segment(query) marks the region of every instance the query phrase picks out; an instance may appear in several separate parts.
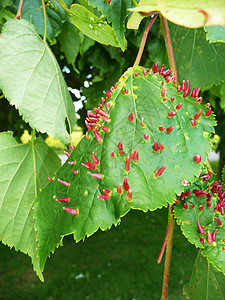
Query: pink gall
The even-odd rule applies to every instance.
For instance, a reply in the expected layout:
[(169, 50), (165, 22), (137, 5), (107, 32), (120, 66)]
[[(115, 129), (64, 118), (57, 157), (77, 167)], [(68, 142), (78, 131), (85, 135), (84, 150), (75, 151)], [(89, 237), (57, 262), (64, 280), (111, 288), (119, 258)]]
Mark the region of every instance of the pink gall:
[(79, 214), (79, 210), (78, 209), (74, 209), (65, 207), (63, 207), (64, 210), (69, 213), (73, 215), (75, 215)]

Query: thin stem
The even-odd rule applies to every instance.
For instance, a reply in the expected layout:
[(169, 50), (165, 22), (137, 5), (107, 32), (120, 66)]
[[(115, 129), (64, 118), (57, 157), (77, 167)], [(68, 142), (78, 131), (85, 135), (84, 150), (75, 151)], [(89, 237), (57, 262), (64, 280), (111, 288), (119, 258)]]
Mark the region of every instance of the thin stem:
[(140, 62), (143, 52), (146, 41), (148, 34), (149, 31), (157, 16), (158, 15), (154, 15), (149, 22), (145, 30), (141, 43), (137, 56), (135, 61), (134, 66), (138, 66)]
[(34, 128), (31, 133), (31, 144), (34, 144), (34, 142), (36, 135), (36, 131)]
[(46, 9), (45, 2), (46, 1), (42, 0), (43, 11), (44, 15), (44, 30), (43, 41), (46, 42), (47, 34), (47, 18)]
[(168, 298), (168, 287), (169, 281), (170, 267), (172, 248), (173, 237), (174, 229), (174, 220), (173, 215), (171, 210), (172, 206), (172, 205), (169, 206), (168, 219), (168, 225), (170, 222), (171, 226), (167, 242), (166, 254), (165, 258), (164, 271), (163, 281), (162, 296), (161, 300), (167, 300)]
[(166, 233), (163, 243), (159, 256), (157, 260), (158, 265), (161, 262), (165, 249), (168, 239), (169, 234), (171, 230), (171, 226), (172, 222), (173, 219), (171, 218), (169, 222), (168, 220), (168, 224)]
[(5, 96), (3, 93), (0, 97), (0, 99), (4, 98)]
[(136, 6), (138, 6), (138, 4), (136, 0), (132, 0), (133, 4)]
[(177, 71), (175, 59), (172, 44), (170, 34), (167, 20), (165, 17), (161, 16), (161, 20), (164, 36), (167, 52), (168, 55), (170, 68), (171, 68), (175, 75), (175, 84), (177, 85), (179, 84), (178, 77), (178, 73)]
[(65, 11), (70, 12), (69, 8), (67, 6), (63, 0), (56, 0), (59, 4)]
[(24, 0), (20, 0), (17, 13), (16, 17), (17, 19), (21, 19), (22, 15), (22, 12)]
[(208, 157), (207, 158), (206, 165), (209, 171), (213, 173), (214, 172), (212, 168)]

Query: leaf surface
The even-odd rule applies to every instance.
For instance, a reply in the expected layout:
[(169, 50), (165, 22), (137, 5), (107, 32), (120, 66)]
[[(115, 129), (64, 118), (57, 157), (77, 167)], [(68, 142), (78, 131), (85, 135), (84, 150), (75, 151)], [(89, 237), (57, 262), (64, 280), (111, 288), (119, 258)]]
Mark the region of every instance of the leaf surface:
[(211, 0), (207, 1), (201, 0), (197, 2), (193, 0), (189, 1), (188, 3), (184, 0), (164, 0), (166, 1), (155, 0), (151, 1), (147, 0), (140, 0), (138, 6), (130, 10), (132, 11), (148, 13), (154, 11), (159, 11), (165, 18), (174, 23), (180, 25), (193, 28), (212, 25), (220, 25), (225, 26), (225, 4), (223, 0)]
[(64, 53), (69, 64), (74, 64), (77, 56), (79, 52), (80, 47), (80, 43), (81, 39), (78, 31), (74, 25), (69, 22), (65, 22), (63, 25), (62, 33), (58, 36), (58, 38), (60, 42), (61, 49)]
[(29, 122), (31, 126), (43, 133), (47, 132), (48, 134), (58, 138), (65, 143), (69, 141), (69, 135), (65, 127), (65, 118), (69, 126), (69, 131), (72, 132), (75, 125), (75, 109), (59, 66), (48, 45), (42, 41), (37, 32), (34, 25), (25, 20), (11, 20), (5, 24), (2, 35), (0, 39), (0, 87), (11, 104), (16, 106), (26, 122)]
[(36, 245), (36, 234), (34, 228), (35, 221), (33, 217), (33, 203), (34, 199), (42, 188), (48, 183), (47, 177), (52, 175), (60, 166), (60, 160), (54, 153), (43, 141), (42, 138), (37, 138), (33, 144), (18, 144), (12, 135), (12, 132), (2, 132), (0, 135), (0, 236), (3, 243), (9, 246), (28, 254), (31, 257), (34, 269), (41, 280), (43, 281), (43, 276), (39, 267)]
[[(43, 269), (47, 257), (60, 242), (62, 236), (73, 233), (76, 242), (92, 234), (100, 228), (104, 230), (118, 223), (121, 217), (131, 209), (139, 209), (144, 211), (157, 209), (174, 202), (176, 193), (181, 193), (183, 188), (182, 179), (194, 180), (194, 175), (200, 174), (201, 165), (194, 162), (194, 155), (199, 154), (202, 158), (202, 162), (205, 162), (210, 148), (208, 137), (215, 123), (213, 116), (205, 117), (206, 108), (198, 103), (190, 96), (183, 98), (183, 93), (178, 93), (174, 84), (168, 83), (165, 87), (167, 101), (161, 97), (163, 76), (149, 72), (144, 75), (141, 66), (129, 69), (120, 79), (117, 86), (112, 93), (107, 95), (110, 106), (109, 114), (110, 122), (105, 121), (104, 126), (109, 128), (109, 132), (105, 133), (97, 126), (103, 142), (97, 141), (92, 130), (88, 132), (90, 139), (84, 137), (71, 155), (67, 163), (61, 168), (47, 188), (38, 196), (35, 208), (35, 214), (37, 219), (36, 228), (38, 232), (38, 245), (41, 269)], [(139, 160), (130, 159), (130, 170), (125, 171), (125, 161), (127, 156), (131, 154), (139, 148)], [(93, 171), (83, 166), (92, 160), (92, 151), (100, 161)], [(195, 127), (191, 126), (191, 120), (199, 110), (201, 106), (202, 115)], [(64, 211), (63, 207), (79, 209), (79, 214), (73, 216)], [(117, 187), (124, 182), (126, 176), (128, 176), (128, 186), (122, 187), (122, 194), (117, 192)], [(164, 150), (160, 151), (153, 150), (154, 141), (164, 146)], [(109, 199), (97, 198), (104, 193), (105, 189), (111, 190)], [(97, 179), (88, 174), (88, 172), (103, 174), (104, 179)], [(155, 172), (163, 166), (167, 167), (159, 177), (155, 176)], [(167, 128), (174, 126), (172, 132), (160, 131), (159, 126)], [(69, 198), (70, 203), (60, 203), (54, 199)], [(176, 111), (176, 116), (170, 118), (168, 114), (171, 110)], [(60, 183), (58, 179), (68, 182), (68, 187)], [(182, 107), (176, 110), (176, 106), (182, 102)], [(127, 118), (133, 112), (133, 121)], [(128, 189), (132, 190), (132, 200), (129, 195)], [(98, 124), (102, 124), (99, 116)], [(169, 99), (175, 97), (174, 102)], [(146, 133), (148, 139), (143, 138)], [(115, 157), (111, 157), (113, 150)], [(79, 173), (74, 174), (73, 169)], [(122, 145), (117, 146), (122, 141)], [(120, 152), (123, 148), (124, 152)]]
[(194, 300), (207, 300), (216, 299), (221, 300), (225, 298), (225, 291), (224, 282), (225, 278), (223, 274), (214, 267), (201, 255), (201, 251), (199, 251), (193, 269), (192, 275), (189, 284), (185, 286), (184, 290), (184, 294)]
[(124, 33), (125, 31), (125, 19), (129, 12), (126, 10), (132, 6), (132, 1), (130, 0), (120, 0), (112, 1), (109, 5), (107, 1), (97, 0), (88, 0), (88, 3), (102, 12), (103, 15), (106, 16), (109, 23), (112, 23), (112, 28), (114, 29), (116, 36), (116, 38), (118, 41), (123, 52), (124, 51), (126, 50), (127, 44)]
[(109, 45), (111, 45), (115, 47), (119, 47), (120, 46), (116, 38), (114, 31), (110, 25), (106, 24), (103, 20), (99, 18), (94, 14), (86, 8), (84, 6), (77, 4), (73, 4), (70, 9), (69, 12), (71, 19), (73, 23), (79, 30), (92, 39), (102, 44)]
[[(222, 207), (224, 204), (223, 195), (215, 191), (215, 187), (214, 185), (218, 180), (214, 174), (209, 181), (204, 182), (204, 179), (197, 179), (195, 183), (188, 185), (185, 190), (185, 193), (189, 191), (193, 191), (191, 195), (187, 197), (182, 201), (175, 205), (174, 211), (177, 222), (180, 226), (183, 233), (189, 241), (199, 248), (202, 248), (202, 255), (207, 257), (208, 261), (214, 265), (217, 269), (225, 274), (225, 224), (224, 217), (218, 207), (218, 202)], [(212, 236), (213, 230), (217, 230), (216, 238), (214, 242), (209, 242), (207, 238), (207, 232), (208, 230)], [(194, 190), (201, 190), (208, 194), (198, 197)], [(200, 233), (197, 224), (197, 219), (198, 219), (205, 233)], [(212, 200), (207, 200), (210, 194), (212, 195)], [(188, 208), (186, 209), (182, 206), (185, 202)], [(222, 225), (218, 224), (216, 218), (218, 218)], [(200, 239), (203, 239), (204, 243), (200, 243)], [(210, 201), (210, 206), (207, 205)], [(221, 193), (223, 193), (221, 186)], [(203, 175), (205, 175), (204, 171)]]
[(203, 28), (199, 29), (190, 29), (170, 23), (169, 25), (172, 43), (173, 45), (175, 58), (178, 70), (179, 77), (180, 81), (188, 78), (192, 84), (196, 87), (200, 87), (205, 90), (214, 84), (216, 85), (223, 81), (224, 81), (225, 65), (225, 45), (220, 43), (213, 44), (206, 40), (206, 35)]
[[(46, 5), (47, 21), (47, 38), (52, 39), (56, 37), (60, 33), (62, 29), (62, 25), (66, 20), (68, 16), (67, 12), (60, 6), (56, 0), (52, 0), (50, 5)], [(44, 15), (42, 5), (42, 0), (24, 0), (22, 15), (23, 19), (24, 19), (33, 23), (36, 27), (39, 34), (43, 36), (44, 34)], [(71, 0), (64, 0), (67, 6), (71, 5), (73, 1)], [(17, 10), (20, 1), (16, 0), (15, 4)]]
[(225, 43), (225, 27), (218, 25), (216, 26), (206, 26), (205, 28), (207, 41), (208, 39), (210, 43), (214, 43), (218, 42)]

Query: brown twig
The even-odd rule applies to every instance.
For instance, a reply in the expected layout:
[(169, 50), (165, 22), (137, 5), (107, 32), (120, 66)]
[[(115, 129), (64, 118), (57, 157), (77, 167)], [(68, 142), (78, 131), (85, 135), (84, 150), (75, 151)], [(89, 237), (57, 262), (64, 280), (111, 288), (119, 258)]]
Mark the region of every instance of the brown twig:
[(138, 66), (140, 62), (143, 52), (146, 41), (148, 34), (149, 31), (157, 16), (158, 15), (154, 15), (149, 22), (145, 30), (141, 43), (137, 56), (135, 61), (134, 66)]
[(17, 19), (21, 19), (22, 17), (22, 12), (24, 1), (25, 0), (20, 0), (17, 13), (16, 16)]
[(163, 281), (162, 296), (161, 300), (167, 300), (168, 298), (168, 287), (169, 283), (170, 267), (171, 260), (172, 246), (173, 241), (174, 225), (174, 220), (172, 210), (171, 212), (172, 207), (170, 204), (169, 208), (168, 219), (168, 224), (170, 224), (170, 229), (167, 242), (166, 254), (165, 259), (164, 270)]
[(177, 85), (179, 84), (178, 77), (178, 73), (177, 71), (175, 59), (172, 44), (170, 34), (167, 20), (165, 17), (161, 16), (161, 20), (164, 36), (167, 52), (168, 55), (170, 68), (171, 68), (175, 75), (175, 84)]
[(169, 234), (171, 230), (171, 227), (172, 219), (170, 219), (170, 222), (168, 222), (167, 230), (165, 236), (162, 246), (161, 251), (160, 250), (159, 256), (157, 260), (158, 265), (160, 262), (161, 264), (161, 262), (165, 249), (168, 239)]

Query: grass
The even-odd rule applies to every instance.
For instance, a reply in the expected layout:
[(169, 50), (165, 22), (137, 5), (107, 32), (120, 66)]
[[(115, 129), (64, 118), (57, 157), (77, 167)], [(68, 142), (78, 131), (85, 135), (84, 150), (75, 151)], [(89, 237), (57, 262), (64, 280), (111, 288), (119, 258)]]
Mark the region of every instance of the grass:
[[(139, 211), (133, 211), (123, 218), (121, 223), (117, 228), (113, 227), (110, 231), (104, 232), (99, 231), (91, 237), (76, 245), (71, 236), (64, 238), (64, 246), (56, 250), (55, 254), (51, 256), (47, 263), (44, 273), (45, 283), (40, 282), (33, 271), (28, 257), (9, 248), (1, 244), (0, 249), (0, 299), (40, 299), (53, 300), (57, 299), (96, 300), (151, 300), (160, 299), (163, 273), (163, 261), (159, 266), (156, 261), (163, 241), (167, 223), (167, 209), (162, 209), (155, 212), (144, 213)], [(193, 265), (197, 252), (194, 246), (189, 244), (186, 239), (181, 233), (179, 227), (175, 226), (174, 244), (173, 248), (169, 292), (169, 299), (184, 299), (182, 292), (182, 286), (189, 281)]]

